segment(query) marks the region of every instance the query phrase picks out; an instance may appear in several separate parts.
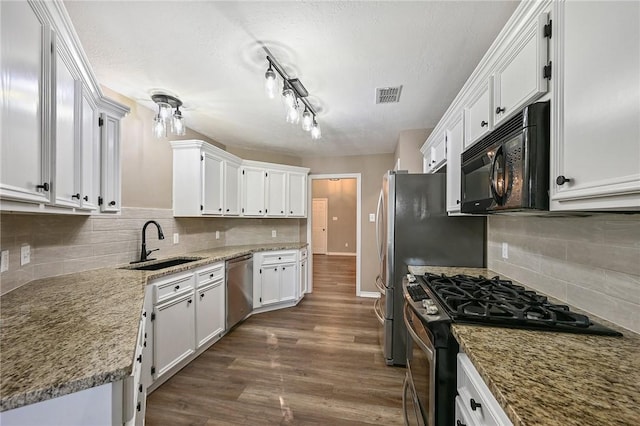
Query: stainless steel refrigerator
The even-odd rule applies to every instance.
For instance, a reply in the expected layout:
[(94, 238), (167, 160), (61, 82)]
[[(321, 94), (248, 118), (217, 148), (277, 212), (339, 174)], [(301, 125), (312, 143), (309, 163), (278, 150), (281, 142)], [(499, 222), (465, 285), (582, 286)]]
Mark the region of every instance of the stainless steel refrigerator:
[(376, 315), (381, 323), (381, 344), (387, 365), (406, 365), (407, 332), (401, 316), (404, 303), (402, 292), (402, 278), (407, 275), (409, 265), (486, 267), (486, 222), (484, 217), (470, 216), (448, 216), (446, 210), (446, 174), (409, 174), (405, 172), (388, 171), (384, 177), (376, 215), (376, 232), (380, 269), (376, 284), (382, 296), (375, 304)]

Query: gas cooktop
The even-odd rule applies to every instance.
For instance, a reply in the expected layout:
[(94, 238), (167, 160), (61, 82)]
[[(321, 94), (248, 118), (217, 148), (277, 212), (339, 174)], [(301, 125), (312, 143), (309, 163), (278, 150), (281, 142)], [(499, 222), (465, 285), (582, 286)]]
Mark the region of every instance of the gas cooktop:
[(481, 276), (456, 275), (454, 276), (438, 275), (428, 273), (421, 277), (430, 296), (436, 300), (453, 322), (466, 323), (478, 323), (497, 326), (578, 333), (622, 336), (621, 333), (591, 321), (588, 316), (571, 311), (568, 306), (551, 303), (545, 296), (498, 277), (488, 278)]

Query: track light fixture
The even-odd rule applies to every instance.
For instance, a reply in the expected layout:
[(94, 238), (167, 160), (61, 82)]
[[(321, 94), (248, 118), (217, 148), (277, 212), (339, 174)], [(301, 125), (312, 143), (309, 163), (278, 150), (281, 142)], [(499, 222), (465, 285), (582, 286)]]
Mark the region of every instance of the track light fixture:
[[(296, 78), (290, 78), (284, 71), (278, 62), (271, 56), (266, 57), (269, 65), (265, 75), (265, 90), (269, 98), (275, 97), (277, 83), (276, 72), (283, 81), (282, 99), (286, 109), (286, 122), (294, 124), (298, 124), (302, 116), (302, 129), (311, 133), (312, 139), (316, 140), (321, 138), (321, 131), (316, 119), (317, 113), (313, 107), (306, 98), (309, 94), (300, 80)], [(301, 113), (302, 106), (304, 109)]]
[(169, 134), (179, 136), (185, 135), (186, 129), (182, 113), (179, 109), (183, 104), (178, 98), (164, 94), (155, 94), (150, 97), (158, 106), (158, 114), (154, 117), (153, 130), (154, 136), (157, 138), (165, 137)]

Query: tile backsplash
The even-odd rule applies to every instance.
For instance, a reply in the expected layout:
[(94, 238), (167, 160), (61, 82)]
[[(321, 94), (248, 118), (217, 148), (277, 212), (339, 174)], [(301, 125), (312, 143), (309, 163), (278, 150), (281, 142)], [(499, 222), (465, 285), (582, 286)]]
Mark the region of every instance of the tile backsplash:
[[(546, 217), (492, 216), (488, 217), (488, 268), (512, 278), (563, 301), (636, 332), (640, 332), (640, 215), (597, 214), (589, 217)], [(508, 243), (508, 259), (502, 257), (502, 243)]]
[[(141, 230), (147, 220), (156, 220), (162, 227), (166, 239), (158, 241), (156, 228), (151, 224), (147, 229), (147, 249), (160, 248), (160, 252), (154, 252), (152, 257), (167, 257), (220, 246), (301, 241), (300, 219), (189, 218), (174, 218), (171, 209), (123, 208), (121, 216), (102, 215), (84, 216), (20, 214), (0, 214), (0, 250), (9, 250), (9, 270), (0, 274), (0, 295), (36, 279), (123, 264), (139, 259), (141, 244)], [(31, 246), (31, 263), (20, 266), (20, 248), (27, 244)], [(179, 244), (173, 244), (173, 233), (179, 233)], [(272, 230), (276, 230), (276, 237), (272, 237)], [(216, 240), (216, 230), (220, 236)]]

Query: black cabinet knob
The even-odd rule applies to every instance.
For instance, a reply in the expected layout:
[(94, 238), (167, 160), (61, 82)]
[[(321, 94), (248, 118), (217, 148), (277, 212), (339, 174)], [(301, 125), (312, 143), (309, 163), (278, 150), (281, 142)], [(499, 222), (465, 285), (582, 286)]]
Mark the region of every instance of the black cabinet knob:
[(37, 185), (36, 188), (39, 189), (43, 189), (45, 191), (49, 191), (50, 185), (49, 187), (49, 183), (45, 182), (41, 185)]
[(116, 204), (116, 202), (115, 201), (111, 201), (109, 204), (109, 206), (115, 206)]
[(138, 412), (141, 411), (141, 404), (142, 403), (138, 402), (136, 408)]
[(139, 388), (138, 386), (139, 392), (142, 392), (143, 389), (142, 384), (139, 384)]
[(290, 214), (293, 214), (293, 211), (290, 211)]
[(470, 400), (470, 405), (472, 410), (475, 411), (479, 408), (481, 408), (482, 407), (480, 403), (477, 403), (472, 397)]
[(488, 122), (487, 122), (483, 120), (481, 123), (481, 127), (485, 127), (488, 126)]
[(222, 211), (222, 208), (219, 208), (218, 211)]
[(496, 114), (499, 114), (505, 112), (505, 108), (503, 107), (497, 107), (496, 110)]
[(203, 299), (205, 295), (204, 293), (201, 293), (200, 296), (201, 299)]
[(566, 177), (562, 175), (561, 175), (556, 178), (556, 184), (559, 185), (563, 185), (564, 183), (571, 182), (572, 179)]
[(178, 285), (177, 284), (174, 288), (176, 291), (179, 290), (180, 286)]
[(456, 200), (456, 204), (460, 204), (460, 200)]
[(212, 272), (210, 275), (210, 279), (211, 279), (215, 276), (214, 275)]
[(75, 198), (79, 200), (80, 200), (80, 194), (78, 193), (75, 194), (71, 196), (72, 199)]
[(140, 364), (142, 361), (142, 355), (140, 355), (137, 357), (137, 360)]
[(227, 212), (229, 212), (231, 210), (227, 208), (226, 211)]
[(88, 195), (85, 195), (83, 198), (84, 201), (88, 202), (89, 198)]
[(281, 260), (281, 257), (278, 257), (279, 260)]
[(285, 213), (283, 212), (285, 211), (281, 210), (281, 214)]
[(262, 213), (262, 210), (259, 210), (259, 213)]
[(188, 305), (192, 303), (192, 299), (189, 299), (187, 302)]

